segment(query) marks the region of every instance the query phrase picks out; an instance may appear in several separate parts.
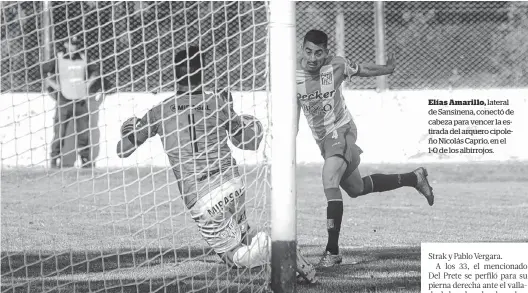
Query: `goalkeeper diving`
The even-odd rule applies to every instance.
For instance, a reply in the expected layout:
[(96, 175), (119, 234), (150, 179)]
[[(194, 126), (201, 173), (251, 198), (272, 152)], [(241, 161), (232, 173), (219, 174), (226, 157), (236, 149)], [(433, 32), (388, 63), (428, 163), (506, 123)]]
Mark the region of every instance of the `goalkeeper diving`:
[[(178, 52), (174, 58), (178, 88), (176, 94), (150, 109), (141, 119), (133, 117), (125, 121), (121, 128), (122, 139), (117, 143), (117, 154), (122, 158), (128, 157), (151, 136), (159, 135), (177, 181), (179, 189), (185, 204), (205, 241), (229, 266), (239, 268), (251, 268), (266, 265), (270, 262), (271, 240), (266, 233), (251, 230), (246, 219), (245, 200), (245, 185), (239, 174), (238, 167), (228, 144), (229, 139), (237, 148), (256, 151), (263, 137), (263, 125), (254, 117), (247, 115), (237, 115), (233, 109), (232, 97), (228, 90), (224, 90), (219, 93), (204, 93), (202, 83), (202, 57), (198, 47), (194, 46)], [(297, 252), (297, 272), (300, 281), (315, 282), (315, 269)]]

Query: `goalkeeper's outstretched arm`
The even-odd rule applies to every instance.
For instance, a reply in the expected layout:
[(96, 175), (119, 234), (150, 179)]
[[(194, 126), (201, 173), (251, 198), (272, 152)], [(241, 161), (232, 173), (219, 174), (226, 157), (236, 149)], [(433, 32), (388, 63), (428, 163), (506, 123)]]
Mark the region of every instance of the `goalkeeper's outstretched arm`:
[(223, 115), (224, 124), (232, 143), (239, 149), (256, 151), (259, 147), (263, 137), (263, 127), (260, 121), (251, 115), (238, 115), (233, 108), (233, 99), (229, 89), (225, 89), (219, 94), (224, 103), (221, 108)]
[(138, 144), (135, 144), (131, 142), (128, 138), (129, 137), (122, 137), (122, 139), (118, 142), (116, 151), (118, 156), (121, 158), (126, 158), (130, 156), (139, 146)]
[(230, 132), (231, 142), (238, 148), (244, 150), (257, 151), (263, 138), (263, 127), (260, 121), (254, 117), (249, 115), (242, 115), (236, 117), (236, 121), (231, 121), (231, 124), (236, 124), (241, 125), (238, 131), (234, 132)]
[(121, 140), (118, 142), (116, 150), (117, 155), (121, 158), (126, 158), (130, 156), (138, 148), (150, 137), (155, 135), (155, 128), (148, 124), (148, 113), (141, 119), (136, 117), (132, 117), (126, 120), (123, 124), (121, 128)]

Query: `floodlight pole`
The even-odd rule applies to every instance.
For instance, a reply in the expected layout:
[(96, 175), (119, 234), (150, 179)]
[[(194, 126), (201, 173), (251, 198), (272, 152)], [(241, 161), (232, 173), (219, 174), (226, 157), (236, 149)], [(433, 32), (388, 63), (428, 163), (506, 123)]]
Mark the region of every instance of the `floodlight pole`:
[[(376, 57), (376, 64), (386, 64), (385, 36), (384, 6), (384, 1), (374, 1), (375, 19), (375, 35)], [(387, 81), (387, 76), (377, 76), (377, 91), (384, 91), (388, 88)]]
[(337, 57), (338, 56), (345, 57), (346, 59), (345, 46), (345, 24), (344, 13), (343, 8), (341, 2), (340, 3), (339, 1), (335, 3), (337, 12), (335, 22), (336, 22), (335, 29), (336, 52)]
[(50, 1), (43, 1), (42, 27), (43, 35), (43, 57), (44, 61), (47, 61), (51, 59), (51, 39), (52, 41), (51, 32), (51, 20)]

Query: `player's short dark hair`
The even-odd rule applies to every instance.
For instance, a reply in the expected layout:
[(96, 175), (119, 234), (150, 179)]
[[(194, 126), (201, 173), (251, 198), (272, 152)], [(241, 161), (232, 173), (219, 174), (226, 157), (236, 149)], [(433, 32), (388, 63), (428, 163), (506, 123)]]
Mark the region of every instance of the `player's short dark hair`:
[(187, 49), (182, 50), (177, 53), (174, 60), (176, 71), (176, 78), (178, 79), (177, 83), (185, 86), (189, 85), (189, 81), (186, 77), (188, 76), (192, 85), (197, 85), (202, 83), (202, 55), (199, 48), (196, 46), (192, 46)]
[(318, 30), (310, 30), (305, 34), (304, 38), (303, 45), (307, 42), (310, 42), (316, 45), (322, 45), (326, 48), (328, 44), (328, 38), (327, 34), (322, 31)]

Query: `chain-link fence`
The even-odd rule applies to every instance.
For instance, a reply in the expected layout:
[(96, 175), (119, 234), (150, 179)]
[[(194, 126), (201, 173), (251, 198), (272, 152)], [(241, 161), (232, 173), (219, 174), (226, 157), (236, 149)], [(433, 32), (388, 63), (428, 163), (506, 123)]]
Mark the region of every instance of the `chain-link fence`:
[(30, 91), (41, 91), (39, 71), (43, 45), (42, 32), (42, 12), (43, 2), (11, 2), (1, 1), (0, 27), (1, 45), (1, 92), (16, 90), (25, 92)]
[[(63, 49), (64, 41), (73, 36), (80, 38), (82, 46), (91, 63), (98, 66), (107, 83), (104, 87), (121, 91), (161, 91), (174, 89), (173, 55), (175, 51), (183, 49), (185, 44), (200, 45), (204, 54), (205, 80), (213, 82), (209, 87), (232, 87), (246, 90), (263, 88), (266, 84), (266, 68), (267, 8), (264, 2), (240, 2), (124, 1), (120, 2), (100, 1), (85, 1), (81, 2), (51, 2), (51, 30), (53, 45), (52, 53)], [(42, 24), (43, 2), (2, 2), (1, 26), (2, 58), (2, 91), (41, 91), (41, 75), (39, 62), (43, 62), (43, 29)]]
[[(108, 87), (120, 91), (146, 91), (169, 90), (173, 87), (172, 55), (186, 42), (201, 45), (206, 55), (206, 80), (215, 80), (219, 87), (230, 85), (244, 89), (257, 89), (265, 87), (266, 67), (267, 10), (264, 2), (130, 2), (86, 1), (82, 2), (51, 2), (52, 30), (55, 50), (62, 50), (62, 41), (69, 36), (77, 35), (81, 38), (90, 60), (98, 65), (109, 83)], [(386, 52), (397, 52), (398, 70), (387, 80), (391, 89), (522, 87), (528, 86), (528, 3), (522, 2), (384, 2)], [(2, 62), (1, 67), (2, 91), (40, 92), (42, 88), (39, 62), (43, 61), (42, 17), (43, 2), (2, 2), (1, 26)], [(316, 28), (326, 31), (330, 37), (330, 48), (335, 51), (337, 43), (342, 43), (345, 55), (357, 62), (375, 62), (375, 40), (374, 2), (330, 2), (297, 2), (297, 44), (309, 29)], [(372, 89), (376, 87), (375, 78), (356, 78), (346, 86), (359, 89)]]
[[(397, 71), (387, 80), (390, 89), (428, 89), (511, 87), (528, 87), (528, 2), (445, 2), (385, 2), (384, 8), (386, 52), (397, 52)], [(337, 44), (344, 43), (344, 55), (357, 62), (375, 62), (375, 33), (374, 2), (329, 2), (297, 2), (297, 40), (299, 44), (306, 32), (311, 29), (319, 29), (324, 31), (330, 36), (330, 48), (335, 54)], [(357, 89), (371, 89), (376, 87), (376, 78), (355, 78), (347, 86)], [(339, 25), (339, 14), (343, 20), (343, 25)]]

